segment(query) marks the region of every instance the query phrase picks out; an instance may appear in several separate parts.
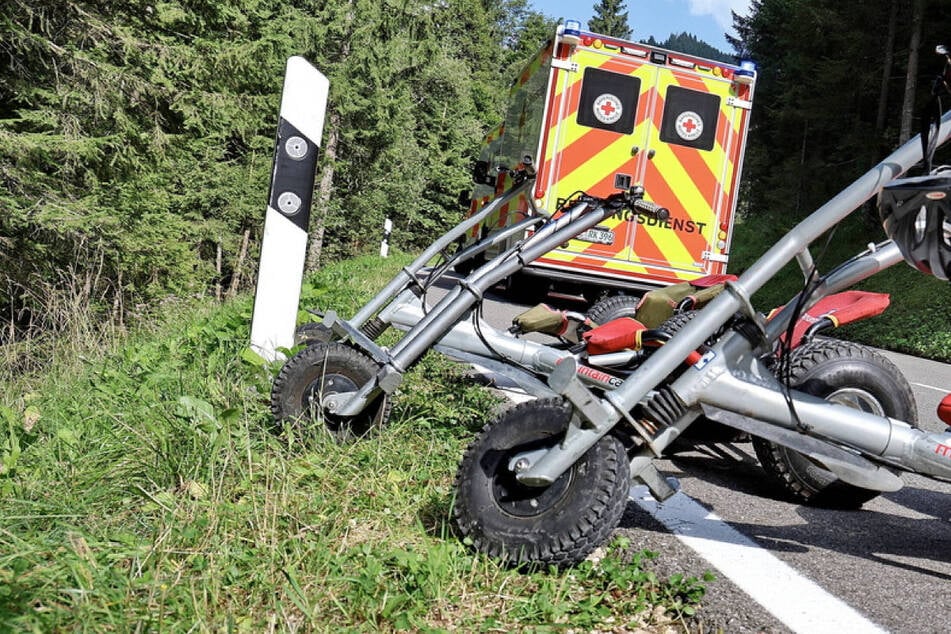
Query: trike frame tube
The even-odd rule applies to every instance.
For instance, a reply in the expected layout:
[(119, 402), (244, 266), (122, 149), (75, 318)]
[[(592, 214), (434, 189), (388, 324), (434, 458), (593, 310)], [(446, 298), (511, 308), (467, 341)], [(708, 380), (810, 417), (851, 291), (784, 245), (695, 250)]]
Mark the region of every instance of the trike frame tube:
[(528, 177), (523, 181), (514, 185), (478, 212), (460, 223), (436, 240), (409, 265), (398, 273), (390, 283), (356, 313), (349, 322), (355, 328), (361, 327), (394, 297), (416, 280), (416, 274), (421, 270), (433, 259), (459, 238), (490, 215), (525, 192), (534, 181), (533, 177)]
[[(889, 240), (876, 246), (870, 251), (837, 268), (823, 278), (822, 282), (810, 293), (810, 299), (800, 308), (804, 312), (822, 298), (849, 288), (855, 284), (876, 274), (902, 261), (902, 256), (896, 244)], [(784, 333), (796, 311), (799, 298), (801, 294), (797, 294), (768, 322), (765, 328), (768, 342), (774, 342)]]
[[(454, 351), (475, 357), (470, 361), (475, 362), (485, 359), (505, 362), (508, 366), (496, 367), (492, 369), (517, 381), (521, 373), (530, 371), (533, 376), (550, 374), (564, 359), (576, 356), (569, 351), (556, 349), (542, 343), (509, 335), (480, 320), (477, 333), (475, 324), (471, 321), (460, 320), (436, 344), (446, 356), (453, 356)], [(422, 319), (423, 313), (420, 300), (415, 297), (402, 296), (397, 306), (388, 307), (381, 315), (382, 319), (396, 328), (406, 330), (411, 328)], [(622, 382), (620, 378), (601, 369), (577, 362), (577, 375), (584, 384), (603, 390), (613, 389)], [(543, 388), (527, 390), (535, 397), (553, 396), (555, 392), (541, 384)], [(511, 375), (506, 369), (516, 370)]]
[(491, 247), (506, 243), (512, 238), (521, 235), (525, 232), (546, 221), (546, 218), (542, 216), (530, 216), (504, 229), (498, 231), (491, 234), (484, 239), (466, 248), (453, 257), (459, 262), (463, 262), (469, 260), (486, 251)]
[(692, 404), (708, 405), (806, 434), (811, 437), (844, 445), (894, 467), (931, 476), (951, 478), (951, 433), (930, 433), (913, 427), (906, 422), (833, 403), (801, 391), (785, 388), (749, 351), (749, 344), (738, 333), (731, 333), (716, 347), (720, 354), (701, 372), (689, 370), (672, 384), (673, 391)]
[(531, 262), (585, 230), (597, 224), (614, 211), (605, 205), (597, 206), (584, 201), (573, 206), (568, 212), (556, 219), (551, 220), (523, 243), (512, 248), (475, 271), (465, 280), (459, 283), (404, 337), (391, 350), (391, 365), (398, 370), (404, 371), (421, 356), (436, 341), (449, 331), (457, 321), (481, 299), (484, 293), (497, 283), (522, 269), (526, 263)]

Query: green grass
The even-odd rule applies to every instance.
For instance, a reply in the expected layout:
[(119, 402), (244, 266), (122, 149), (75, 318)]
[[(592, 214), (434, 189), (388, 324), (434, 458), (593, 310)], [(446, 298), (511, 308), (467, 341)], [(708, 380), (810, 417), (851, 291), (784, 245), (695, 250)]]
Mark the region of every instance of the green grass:
[[(859, 284), (854, 288), (890, 294), (891, 302), (885, 313), (872, 319), (848, 325), (836, 331), (835, 336), (885, 349), (951, 363), (951, 285), (935, 278), (924, 275), (904, 263), (900, 263)], [(737, 226), (733, 242), (734, 247), (730, 267), (732, 273), (742, 273), (792, 226), (792, 220), (773, 218), (747, 219)], [(838, 227), (830, 244), (818, 264), (820, 272), (826, 271), (865, 249), (869, 243), (885, 240), (881, 227), (863, 218), (850, 218)], [(773, 307), (782, 305), (801, 289), (803, 277), (797, 265), (793, 263), (785, 268), (782, 274), (767, 284), (753, 299), (756, 308), (765, 312)], [(812, 248), (813, 256), (818, 259), (824, 248), (825, 240), (819, 240)]]
[[(651, 570), (649, 553), (635, 553), (623, 541), (613, 544), (598, 563), (588, 562), (571, 570), (523, 573), (505, 569), (471, 552), (450, 531), (451, 481), (465, 445), (497, 404), (491, 393), (468, 382), (458, 367), (433, 354), (412, 371), (397, 398), (391, 425), (374, 437), (344, 446), (317, 430), (277, 435), (270, 432), (269, 393), (273, 371), (246, 350), (251, 303), (245, 298), (223, 307), (176, 308), (163, 322), (97, 353), (52, 367), (47, 375), (4, 386), (0, 423), (0, 631), (35, 632), (82, 631), (258, 632), (267, 631), (519, 631), (632, 629), (650, 623), (690, 624), (704, 591), (701, 580), (679, 576), (659, 580)], [(331, 307), (348, 316), (408, 260), (365, 257), (327, 268), (305, 286), (302, 305)]]
[[(209, 305), (170, 306), (162, 322), (112, 342), (96, 337), (90, 350), (67, 345), (42, 376), (6, 376), (0, 411), (0, 632), (111, 631), (499, 631), (562, 628), (611, 630), (669, 623), (692, 627), (704, 590), (702, 580), (679, 576), (658, 580), (649, 564), (651, 553), (633, 553), (624, 541), (611, 545), (603, 559), (565, 571), (518, 573), (472, 553), (451, 533), (451, 480), (466, 443), (498, 404), (487, 390), (470, 385), (459, 367), (431, 354), (407, 376), (388, 429), (364, 441), (340, 446), (318, 431), (272, 434), (268, 400), (273, 372), (247, 349), (251, 299), (243, 298), (222, 308)], [(843, 329), (843, 336), (881, 347), (951, 361), (951, 305), (948, 286), (900, 265), (866, 282), (862, 287), (892, 294), (892, 305), (883, 316)], [(351, 314), (410, 259), (399, 254), (385, 262), (369, 256), (326, 268), (305, 284), (301, 303)], [(740, 272), (786, 229), (780, 221), (748, 221), (737, 229), (732, 270)], [(858, 220), (842, 226), (820, 267), (827, 269), (881, 236)], [(793, 266), (753, 297), (762, 310), (783, 303), (798, 289), (802, 277)]]

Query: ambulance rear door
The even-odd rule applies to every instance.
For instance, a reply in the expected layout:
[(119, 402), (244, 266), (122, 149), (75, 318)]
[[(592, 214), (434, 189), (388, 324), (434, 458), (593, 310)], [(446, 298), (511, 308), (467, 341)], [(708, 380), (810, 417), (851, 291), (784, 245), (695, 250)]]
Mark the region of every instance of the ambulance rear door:
[(664, 221), (639, 217), (633, 243), (633, 260), (648, 274), (684, 280), (725, 270), (735, 202), (735, 191), (745, 129), (745, 102), (736, 98), (734, 83), (687, 58), (671, 53), (651, 51), (651, 61), (657, 73), (649, 125), (649, 139), (642, 154), (642, 183), (650, 199), (670, 210), (670, 218)]
[[(555, 210), (580, 191), (595, 196), (607, 196), (639, 181), (638, 149), (648, 143), (648, 127), (637, 124), (648, 119), (650, 110), (650, 93), (657, 71), (636, 58), (620, 56), (607, 50), (578, 49), (566, 62), (556, 66), (551, 113), (536, 196), (544, 208)], [(627, 264), (632, 256), (631, 249), (636, 226), (621, 215), (606, 220), (561, 248), (547, 254), (538, 262), (570, 266), (574, 270), (602, 271), (623, 262)]]
[(580, 46), (564, 63), (553, 62), (556, 74), (551, 115), (536, 197), (543, 206), (554, 209), (578, 191), (602, 197), (635, 184), (644, 185), (646, 198), (670, 209), (670, 219), (663, 221), (635, 216), (629, 212), (611, 218), (535, 262), (537, 266), (659, 284), (674, 283), (725, 270), (737, 178), (746, 123), (745, 110), (736, 106), (735, 85), (718, 66), (701, 64), (692, 58), (641, 46), (614, 46), (601, 49)]

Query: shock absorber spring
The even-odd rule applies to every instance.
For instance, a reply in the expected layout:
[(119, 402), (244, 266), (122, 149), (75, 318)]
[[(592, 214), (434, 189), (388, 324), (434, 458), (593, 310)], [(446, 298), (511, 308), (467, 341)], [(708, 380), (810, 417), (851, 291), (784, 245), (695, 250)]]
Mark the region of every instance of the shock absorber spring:
[(654, 394), (652, 398), (643, 406), (643, 414), (652, 421), (666, 427), (672, 425), (685, 415), (686, 409), (682, 402), (670, 389), (665, 387)]
[(363, 334), (367, 336), (370, 340), (375, 341), (386, 331), (389, 325), (377, 317), (374, 317), (367, 321), (360, 329)]

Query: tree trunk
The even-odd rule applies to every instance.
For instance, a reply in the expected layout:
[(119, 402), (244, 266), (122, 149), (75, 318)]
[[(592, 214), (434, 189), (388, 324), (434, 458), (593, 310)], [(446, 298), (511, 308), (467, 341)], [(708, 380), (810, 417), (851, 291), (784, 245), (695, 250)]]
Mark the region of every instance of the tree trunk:
[[(335, 172), (339, 132), (341, 125), (340, 114), (328, 107), (327, 122), (329, 126), (325, 148), (324, 165), (315, 198), (310, 224), (312, 228), (310, 232), (311, 238), (305, 265), (305, 272), (312, 272), (319, 268), (322, 251), (326, 217), (332, 192)], [(353, 0), (348, 0), (345, 22), (345, 30), (348, 36), (343, 38), (336, 64), (345, 65), (351, 54), (351, 37), (355, 16)]]
[(217, 302), (220, 302), (222, 298), (222, 272), (223, 252), (221, 242), (217, 240), (216, 245), (216, 271), (215, 294), (215, 298)]
[(117, 274), (116, 287), (113, 309), (116, 316), (118, 325), (120, 329), (124, 329), (125, 326), (124, 321), (123, 284), (123, 277), (121, 269)]
[(328, 118), (329, 126), (324, 158), (324, 165), (319, 183), (311, 220), (311, 237), (305, 270), (311, 272), (319, 268), (322, 249), (326, 215), (329, 207), (333, 184), (339, 136), (338, 132), (340, 123), (337, 113), (330, 113)]
[(235, 297), (240, 286), (240, 280), (243, 270), (243, 266), (247, 255), (250, 239), (250, 228), (246, 228), (243, 233), (241, 245), (237, 261), (235, 265), (226, 296), (229, 299)]
[(918, 65), (925, 0), (913, 0), (911, 32), (909, 44), (909, 52), (901, 120), (899, 143), (903, 144), (911, 137), (911, 133), (916, 99)]
[(898, 4), (898, 0), (891, 0), (888, 19), (888, 26), (885, 44), (885, 53), (878, 106), (875, 128), (876, 132), (880, 133), (884, 132), (887, 115), (887, 103), (889, 82), (894, 61), (894, 50), (896, 35)]

